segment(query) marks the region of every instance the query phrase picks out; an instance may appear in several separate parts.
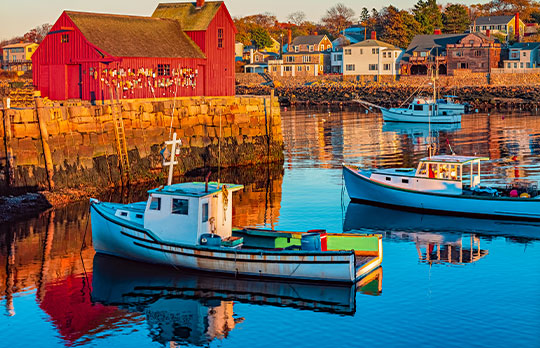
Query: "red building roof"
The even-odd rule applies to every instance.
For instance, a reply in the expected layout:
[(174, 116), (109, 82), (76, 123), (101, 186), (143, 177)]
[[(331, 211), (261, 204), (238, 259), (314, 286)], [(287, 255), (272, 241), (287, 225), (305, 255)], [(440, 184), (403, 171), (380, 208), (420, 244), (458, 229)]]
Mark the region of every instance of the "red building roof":
[(177, 21), (168, 19), (133, 16), (66, 11), (67, 15), (79, 29), (87, 40), (108, 55), (120, 57), (163, 57), (174, 58), (178, 57), (189, 58), (206, 58), (200, 49), (182, 30)]

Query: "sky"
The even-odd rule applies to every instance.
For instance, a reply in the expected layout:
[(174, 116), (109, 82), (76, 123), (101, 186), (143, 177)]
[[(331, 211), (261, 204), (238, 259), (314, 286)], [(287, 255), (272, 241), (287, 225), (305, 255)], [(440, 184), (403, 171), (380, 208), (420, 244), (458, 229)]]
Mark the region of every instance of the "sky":
[[(31, 29), (42, 24), (48, 23), (53, 24), (64, 10), (71, 10), (134, 15), (151, 15), (153, 11), (159, 2), (176, 2), (165, 0), (88, 0), (84, 1), (80, 0), (0, 0), (0, 40), (7, 39), (24, 34)], [(358, 15), (363, 7), (380, 9), (391, 4), (401, 9), (410, 9), (417, 0), (369, 0), (365, 1), (351, 0), (224, 0), (230, 12), (233, 17), (240, 17), (253, 14), (269, 12), (277, 16), (279, 20), (285, 21), (288, 14), (297, 11), (303, 11), (309, 20), (318, 22), (328, 8), (340, 2), (352, 8)], [(466, 4), (485, 2), (487, 0), (460, 0), (452, 1), (438, 0), (442, 4), (449, 2), (458, 2)]]

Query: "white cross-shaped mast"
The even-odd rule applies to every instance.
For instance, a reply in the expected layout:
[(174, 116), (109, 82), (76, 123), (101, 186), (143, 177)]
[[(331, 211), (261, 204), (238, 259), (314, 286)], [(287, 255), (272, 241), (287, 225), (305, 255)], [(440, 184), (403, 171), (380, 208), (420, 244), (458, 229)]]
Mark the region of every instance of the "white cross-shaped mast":
[(177, 146), (181, 145), (181, 140), (177, 138), (177, 134), (175, 133), (174, 132), (172, 141), (166, 141), (165, 144), (166, 147), (170, 145), (173, 147), (171, 147), (170, 156), (170, 161), (166, 163), (165, 158), (163, 164), (164, 167), (169, 166), (168, 180), (167, 184), (168, 186), (172, 184), (174, 165), (178, 164), (178, 161), (175, 161), (175, 158)]

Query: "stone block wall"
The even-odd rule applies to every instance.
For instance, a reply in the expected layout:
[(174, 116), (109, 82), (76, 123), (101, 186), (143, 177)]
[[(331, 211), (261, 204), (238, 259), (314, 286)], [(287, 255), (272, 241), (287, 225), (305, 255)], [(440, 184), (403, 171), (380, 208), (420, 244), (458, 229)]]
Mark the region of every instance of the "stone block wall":
[[(161, 150), (165, 141), (170, 139), (169, 134), (175, 132), (183, 142), (175, 174), (181, 174), (197, 168), (215, 168), (221, 163), (222, 167), (248, 165), (256, 163), (278, 162), (283, 160), (283, 141), (279, 105), (276, 97), (271, 104), (270, 97), (197, 97), (172, 100), (124, 100), (114, 109), (121, 112), (124, 124), (132, 181), (142, 181), (163, 176)], [(101, 187), (119, 184), (121, 178), (111, 104), (93, 106), (81, 102), (73, 104), (62, 105), (50, 102), (39, 114), (46, 127), (54, 172), (52, 179), (56, 187), (65, 188), (86, 186)], [(9, 119), (9, 129), (6, 133), (3, 126), (4, 122), (0, 122), (0, 191), (27, 190), (46, 188), (48, 183), (43, 144), (36, 109), (29, 108), (18, 110), (12, 109), (4, 111), (0, 115)], [(14, 156), (11, 185), (9, 187), (7, 154), (10, 150)]]

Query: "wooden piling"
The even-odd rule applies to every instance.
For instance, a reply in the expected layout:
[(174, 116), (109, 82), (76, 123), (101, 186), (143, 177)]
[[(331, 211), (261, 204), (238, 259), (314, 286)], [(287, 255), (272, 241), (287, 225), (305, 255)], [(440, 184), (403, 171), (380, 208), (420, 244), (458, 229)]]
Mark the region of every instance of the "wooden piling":
[(46, 125), (44, 105), (42, 98), (38, 97), (39, 98), (35, 98), (36, 108), (36, 113), (39, 125), (45, 163), (47, 176), (48, 186), (49, 191), (52, 191), (54, 188), (54, 180), (53, 182), (54, 168), (50, 148), (48, 142), (49, 137), (48, 132)]
[(4, 144), (6, 156), (6, 170), (5, 174), (6, 180), (6, 184), (8, 188), (14, 186), (14, 164), (13, 151), (11, 145), (12, 132), (11, 129), (11, 120), (8, 105), (8, 98), (3, 98), (3, 109), (2, 113), (3, 117), (4, 140)]

